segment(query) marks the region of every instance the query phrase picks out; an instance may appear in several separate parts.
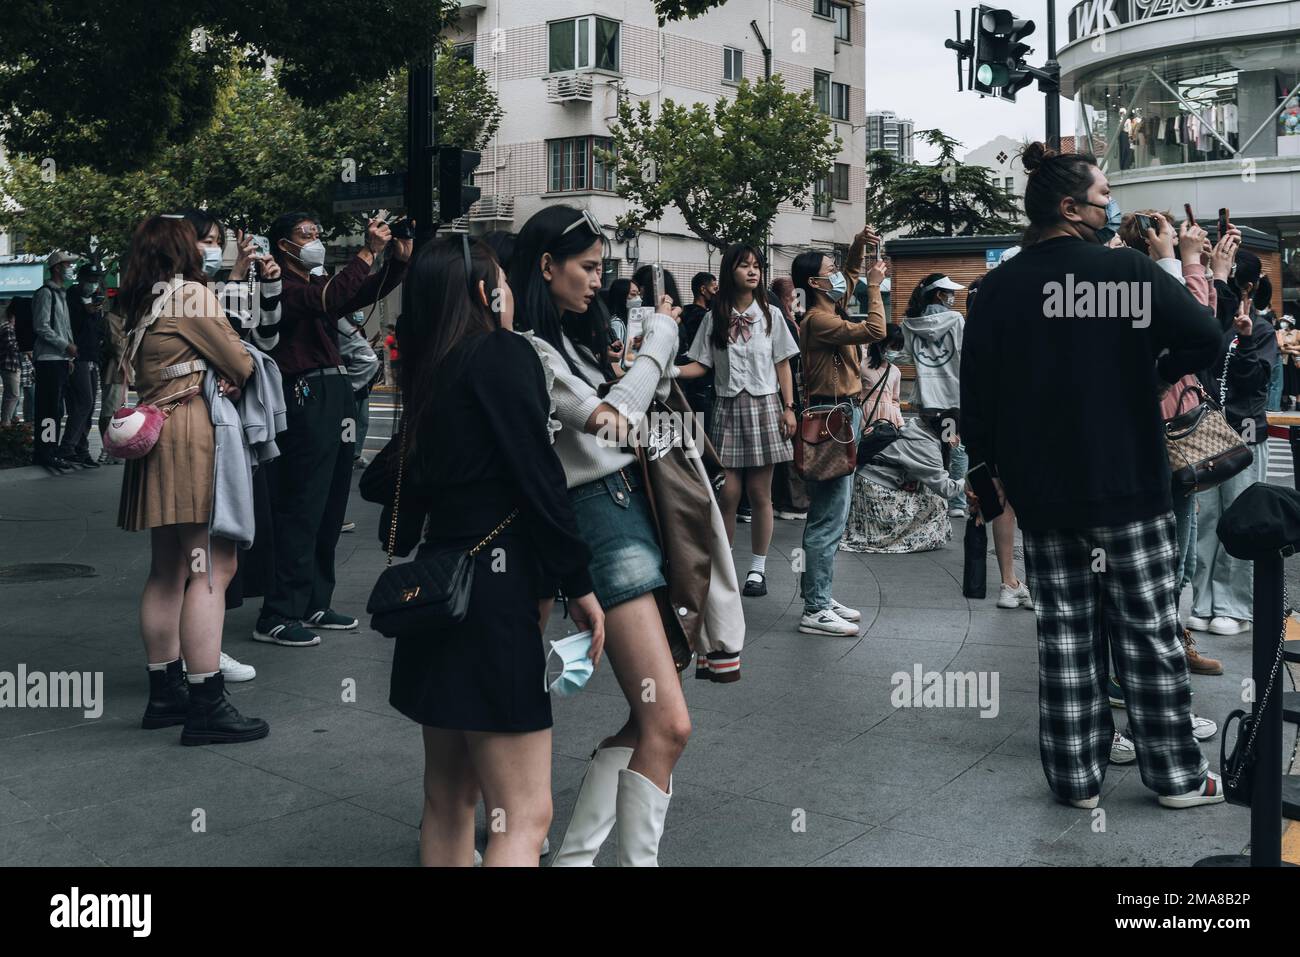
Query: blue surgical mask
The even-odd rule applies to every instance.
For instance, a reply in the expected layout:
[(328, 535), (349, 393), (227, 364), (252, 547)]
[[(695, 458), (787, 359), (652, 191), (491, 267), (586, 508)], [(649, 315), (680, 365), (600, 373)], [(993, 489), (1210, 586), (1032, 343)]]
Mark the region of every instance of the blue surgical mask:
[(223, 263), (223, 254), (221, 249), (216, 246), (201, 246), (203, 261), (203, 271), (210, 278), (215, 277), (222, 267)]
[(847, 294), (848, 288), (847, 280), (842, 272), (837, 271), (826, 277), (830, 284), (830, 290), (820, 290), (834, 302), (838, 302)]
[(1094, 234), (1099, 242), (1103, 244), (1108, 243), (1118, 232), (1123, 220), (1123, 214), (1120, 205), (1116, 199), (1112, 198), (1104, 207), (1100, 204), (1092, 203), (1087, 204), (1099, 208), (1104, 208), (1107, 214), (1107, 223), (1099, 229), (1094, 230)]
[(591, 648), (592, 636), (590, 632), (583, 632), (552, 642), (550, 651), (547, 656), (548, 665), (551, 654), (557, 654), (563, 662), (563, 670), (555, 680), (548, 683), (544, 676), (545, 688), (560, 697), (567, 697), (576, 693), (584, 687), (593, 673), (594, 665), (589, 656)]

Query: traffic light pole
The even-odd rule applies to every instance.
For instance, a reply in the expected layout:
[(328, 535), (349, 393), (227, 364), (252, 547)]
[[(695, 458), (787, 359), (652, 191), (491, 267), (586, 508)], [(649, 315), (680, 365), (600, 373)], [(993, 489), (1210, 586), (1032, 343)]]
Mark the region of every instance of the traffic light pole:
[(1045, 132), (1048, 146), (1059, 151), (1061, 143), (1060, 121), (1060, 85), (1059, 81), (1060, 69), (1057, 61), (1055, 0), (1046, 0), (1047, 14), (1047, 61), (1042, 69), (1053, 76), (1052, 80), (1039, 80), (1039, 87), (1046, 97)]
[(436, 119), (437, 103), (435, 83), (436, 48), (424, 61), (410, 64), (408, 80), (408, 127), (406, 201), (408, 217), (415, 221), (414, 244), (416, 249), (435, 236), (437, 226), (437, 218), (434, 212), (434, 174), (436, 151)]

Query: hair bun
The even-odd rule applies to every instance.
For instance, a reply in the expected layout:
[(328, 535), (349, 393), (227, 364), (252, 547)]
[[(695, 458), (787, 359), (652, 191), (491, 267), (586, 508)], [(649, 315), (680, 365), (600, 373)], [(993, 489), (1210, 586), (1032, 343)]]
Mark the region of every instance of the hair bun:
[(1046, 161), (1059, 155), (1057, 151), (1041, 142), (1033, 142), (1026, 145), (1021, 152), (1022, 165), (1027, 174), (1031, 174), (1037, 171)]

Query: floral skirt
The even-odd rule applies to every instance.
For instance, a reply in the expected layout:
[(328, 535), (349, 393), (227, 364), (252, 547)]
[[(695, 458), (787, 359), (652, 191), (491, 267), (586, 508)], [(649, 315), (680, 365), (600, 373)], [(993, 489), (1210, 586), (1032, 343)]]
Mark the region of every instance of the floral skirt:
[(935, 493), (923, 487), (913, 492), (886, 488), (855, 473), (850, 512), (845, 532), (840, 544), (840, 550), (858, 553), (909, 553), (943, 548), (951, 539), (952, 533), (947, 502)]

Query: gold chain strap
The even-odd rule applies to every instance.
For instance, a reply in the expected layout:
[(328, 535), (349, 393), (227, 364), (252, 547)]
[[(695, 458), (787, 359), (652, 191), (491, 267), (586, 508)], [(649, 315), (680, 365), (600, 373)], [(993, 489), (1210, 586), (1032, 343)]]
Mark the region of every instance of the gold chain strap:
[[(396, 544), (397, 528), (401, 489), (406, 447), (406, 424), (403, 420), (400, 444), (399, 463), (392, 517), (388, 539), (387, 552), (387, 566), (391, 566)], [(474, 557), (503, 531), (518, 515), (518, 509), (514, 509), (506, 518), (469, 552), (470, 556)]]

